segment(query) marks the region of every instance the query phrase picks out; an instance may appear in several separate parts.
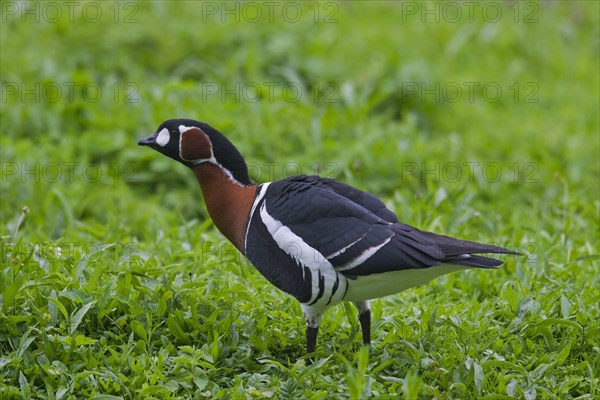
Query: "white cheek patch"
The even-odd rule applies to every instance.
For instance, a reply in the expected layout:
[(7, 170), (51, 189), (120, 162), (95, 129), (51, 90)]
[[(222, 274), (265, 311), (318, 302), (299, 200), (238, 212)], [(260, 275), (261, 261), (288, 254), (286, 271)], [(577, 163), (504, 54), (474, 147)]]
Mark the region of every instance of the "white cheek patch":
[(163, 128), (159, 133), (156, 139), (156, 143), (163, 147), (168, 144), (168, 143), (170, 139), (170, 135), (169, 131), (165, 128)]

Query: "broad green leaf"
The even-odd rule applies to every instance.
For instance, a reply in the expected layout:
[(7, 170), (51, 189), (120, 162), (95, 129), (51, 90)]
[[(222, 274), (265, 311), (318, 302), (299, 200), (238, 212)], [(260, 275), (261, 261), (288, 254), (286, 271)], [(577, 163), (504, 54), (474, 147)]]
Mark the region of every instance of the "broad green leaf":
[(561, 313), (563, 318), (568, 319), (570, 316), (570, 312), (571, 306), (570, 302), (567, 297), (563, 294), (562, 296), (561, 294)]
[(19, 383), (21, 394), (23, 398), (28, 399), (30, 398), (31, 390), (29, 386), (28, 380), (22, 372), (23, 371), (19, 371)]
[(75, 332), (82, 321), (82, 320), (91, 307), (96, 303), (96, 300), (93, 301), (88, 303), (84, 305), (76, 312), (72, 316), (70, 321), (69, 332), (71, 335)]
[(144, 327), (140, 322), (136, 320), (132, 320), (130, 324), (131, 329), (143, 340), (147, 340), (147, 336), (148, 336)]
[(79, 260), (75, 270), (75, 277), (80, 280), (84, 279), (83, 278), (83, 272), (85, 268), (89, 262), (91, 258), (109, 248), (113, 247), (117, 243), (109, 243), (107, 244), (99, 245)]
[(187, 345), (191, 345), (192, 344), (192, 340), (190, 338), (183, 330), (172, 316), (168, 316), (166, 321), (170, 332), (179, 340), (183, 343)]
[(569, 341), (562, 349), (558, 354), (556, 358), (556, 362), (560, 365), (564, 364), (566, 360), (570, 353), (571, 349), (572, 341)]
[(66, 309), (62, 303), (57, 299), (50, 297), (46, 297), (47, 301), (48, 299), (49, 304), (55, 304), (53, 305), (60, 311), (66, 321), (69, 319), (69, 315)]

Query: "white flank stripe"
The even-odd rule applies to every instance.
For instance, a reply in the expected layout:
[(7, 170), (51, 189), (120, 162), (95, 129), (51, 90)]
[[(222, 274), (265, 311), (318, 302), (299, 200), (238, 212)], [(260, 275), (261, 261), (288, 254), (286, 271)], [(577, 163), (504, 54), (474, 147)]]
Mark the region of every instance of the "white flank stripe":
[(318, 275), (319, 268), (333, 268), (330, 262), (319, 252), (307, 244), (302, 238), (298, 236), (282, 223), (274, 218), (267, 212), (265, 203), (263, 203), (260, 209), (260, 215), (268, 230), (279, 247), (288, 254), (296, 259), (302, 264), (308, 267), (316, 273), (312, 275)]
[(244, 248), (246, 248), (248, 234), (253, 215), (257, 206), (265, 195), (268, 187), (270, 184), (270, 182), (263, 184), (260, 191), (255, 200), (253, 204), (249, 215), (248, 222), (246, 229)]
[(261, 187), (261, 189), (253, 204), (252, 209), (251, 207), (250, 218), (251, 218), (257, 206), (265, 195), (268, 187), (269, 186), (271, 182), (266, 182), (268, 183), (264, 183)]
[(345, 282), (341, 282), (343, 277), (339, 276), (340, 284), (336, 291), (337, 293), (336, 300), (332, 299), (333, 293), (333, 286), (338, 278), (338, 274), (329, 261), (318, 251), (307, 244), (302, 238), (298, 236), (282, 223), (271, 216), (266, 209), (266, 202), (260, 208), (260, 215), (262, 220), (272, 237), (281, 249), (299, 262), (301, 268), (303, 268), (303, 277), (305, 277), (305, 267), (309, 268), (311, 275), (311, 298), (306, 304), (312, 304), (319, 293), (319, 274), (324, 278), (324, 292), (321, 299), (328, 303), (331, 300), (332, 305), (340, 301), (346, 287), (342, 287)]
[(337, 251), (327, 256), (327, 259), (331, 259), (345, 252), (346, 250), (354, 245), (364, 238), (367, 234), (366, 232), (365, 234), (360, 237), (359, 238), (348, 245)]
[(362, 253), (356, 258), (349, 263), (343, 266), (336, 268), (337, 271), (343, 271), (351, 269), (361, 264), (371, 257), (380, 249), (384, 246), (391, 240), (394, 235), (393, 233), (392, 235), (379, 245), (370, 248), (366, 250)]

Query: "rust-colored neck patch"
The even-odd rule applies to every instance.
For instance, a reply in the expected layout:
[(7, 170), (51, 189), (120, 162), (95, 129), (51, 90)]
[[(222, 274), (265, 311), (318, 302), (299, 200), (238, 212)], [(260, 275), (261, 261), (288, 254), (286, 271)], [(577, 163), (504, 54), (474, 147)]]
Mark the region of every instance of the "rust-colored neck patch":
[(256, 185), (243, 186), (231, 180), (219, 166), (209, 163), (203, 163), (192, 167), (192, 169), (200, 185), (207, 209), (215, 225), (223, 235), (227, 237), (241, 253), (245, 255), (245, 237), (250, 211), (256, 195)]
[(204, 159), (209, 159), (213, 157), (212, 149), (212, 145), (207, 135), (199, 128), (193, 127), (181, 133), (180, 142), (179, 144), (180, 156), (184, 161), (192, 161)]

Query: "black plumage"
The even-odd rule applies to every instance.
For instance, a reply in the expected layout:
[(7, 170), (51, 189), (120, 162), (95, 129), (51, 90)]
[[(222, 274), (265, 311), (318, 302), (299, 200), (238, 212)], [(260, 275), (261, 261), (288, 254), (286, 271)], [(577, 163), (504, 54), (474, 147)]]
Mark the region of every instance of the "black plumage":
[[(471, 267), (487, 268), (500, 265), (500, 261), (480, 256), (474, 257), (474, 253), (494, 253), (517, 254), (504, 248), (456, 239), (423, 231), (399, 222), (394, 214), (375, 196), (345, 184), (315, 176), (296, 176), (271, 183), (263, 199), (268, 213), (278, 220), (309, 245), (330, 261), (335, 269), (348, 276), (359, 276), (407, 269), (426, 268), (444, 263), (449, 263)], [(348, 268), (349, 264), (363, 253), (379, 245), (383, 245), (374, 254), (355, 267)]]

